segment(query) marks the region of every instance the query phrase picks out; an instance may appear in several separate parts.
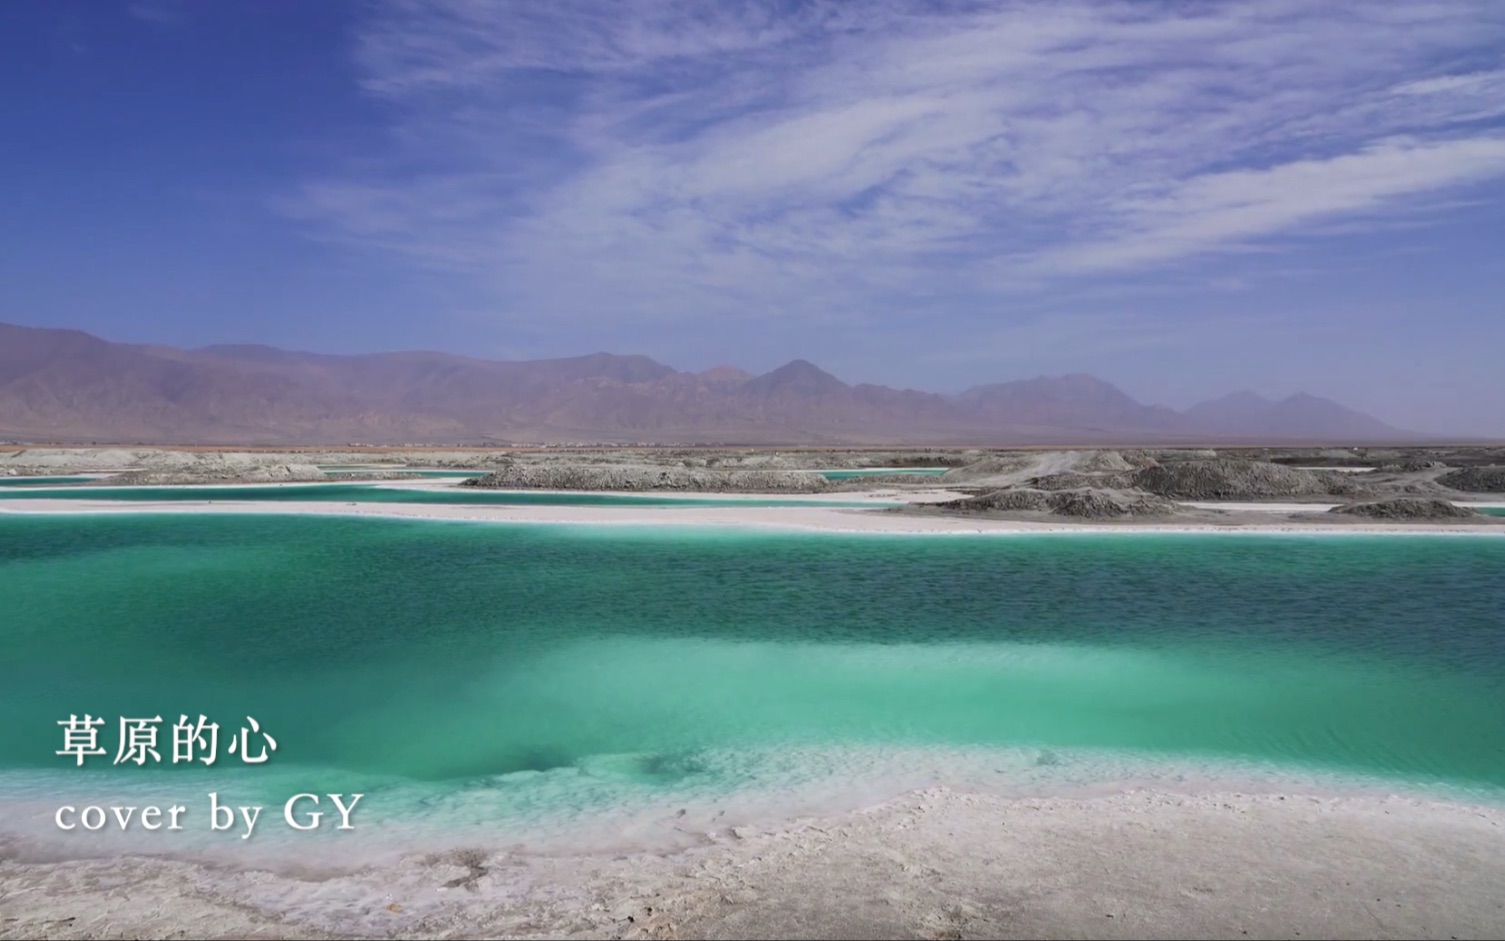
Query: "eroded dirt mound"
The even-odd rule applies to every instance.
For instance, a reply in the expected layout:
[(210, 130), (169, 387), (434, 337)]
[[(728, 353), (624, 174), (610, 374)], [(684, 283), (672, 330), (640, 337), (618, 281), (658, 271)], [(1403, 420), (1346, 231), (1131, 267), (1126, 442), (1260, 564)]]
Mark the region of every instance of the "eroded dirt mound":
[(1125, 489), (1131, 486), (1129, 474), (1089, 474), (1072, 471), (1048, 476), (1031, 478), (1025, 482), (1026, 486), (1037, 489), (1055, 491), (1079, 489)]
[(1505, 493), (1505, 466), (1484, 466), (1463, 468), (1446, 473), (1437, 478), (1437, 483), (1458, 491), (1486, 493)]
[(1472, 508), (1437, 499), (1396, 498), (1381, 501), (1347, 504), (1331, 508), (1330, 513), (1378, 519), (1409, 520), (1432, 520), (1476, 518), (1482, 515)]
[(1178, 461), (1144, 468), (1129, 475), (1129, 483), (1135, 488), (1167, 498), (1190, 500), (1231, 500), (1332, 495), (1358, 495), (1363, 492), (1361, 487), (1347, 475), (1335, 472), (1303, 470), (1265, 462), (1221, 459)]
[(1163, 516), (1173, 514), (1177, 508), (1172, 502), (1143, 492), (1085, 488), (1081, 489), (1050, 491), (1028, 488), (1011, 488), (964, 499), (935, 504), (938, 509), (965, 512), (1041, 512), (1057, 516), (1084, 519), (1106, 519), (1133, 516)]
[(1023, 485), (1029, 480), (1066, 474), (1100, 474), (1128, 472), (1136, 466), (1117, 451), (1056, 451), (1018, 452), (992, 455), (951, 470), (940, 476), (946, 485), (956, 484), (994, 486), (1001, 488)]
[(1411, 473), (1435, 470), (1446, 470), (1450, 466), (1444, 461), (1414, 457), (1380, 465), (1377, 470), (1381, 472), (1402, 473)]

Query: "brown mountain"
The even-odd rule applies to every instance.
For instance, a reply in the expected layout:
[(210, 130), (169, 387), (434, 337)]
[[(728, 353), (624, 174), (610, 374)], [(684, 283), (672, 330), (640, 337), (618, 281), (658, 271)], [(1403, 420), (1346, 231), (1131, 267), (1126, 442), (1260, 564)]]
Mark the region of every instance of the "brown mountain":
[(1279, 401), (1271, 401), (1251, 392), (1238, 392), (1216, 400), (1199, 404), (1187, 410), (1186, 417), (1196, 426), (1226, 434), (1254, 437), (1281, 434), (1295, 436), (1338, 437), (1347, 439), (1382, 438), (1396, 431), (1369, 415), (1349, 409), (1331, 400), (1300, 393)]
[(757, 377), (726, 365), (699, 374), (677, 371), (646, 357), (607, 354), (524, 362), (497, 362), (435, 352), (342, 356), (293, 352), (262, 346), (212, 346), (194, 350), (106, 342), (85, 332), (0, 325), (0, 438), (31, 441), (123, 443), (412, 444), (619, 442), (786, 444), (1004, 444), (1181, 441), (1245, 438), (1327, 441), (1399, 439), (1403, 433), (1329, 401), (1299, 395), (1275, 404), (1239, 395), (1181, 413), (1137, 402), (1110, 384), (1082, 374), (979, 386), (955, 397), (867, 384), (851, 385), (801, 359)]
[(1168, 408), (1143, 405), (1110, 384), (1088, 375), (1075, 374), (1059, 377), (1039, 377), (1035, 379), (974, 387), (957, 397), (958, 402), (973, 413), (989, 420), (1045, 427), (1068, 427), (1110, 435), (1125, 429), (1156, 430), (1175, 432), (1187, 430), (1184, 416)]

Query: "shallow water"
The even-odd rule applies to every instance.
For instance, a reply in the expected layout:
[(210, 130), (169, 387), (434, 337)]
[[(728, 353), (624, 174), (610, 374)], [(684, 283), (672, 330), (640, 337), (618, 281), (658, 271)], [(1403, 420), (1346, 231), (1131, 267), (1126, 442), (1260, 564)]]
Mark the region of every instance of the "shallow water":
[(950, 468), (914, 468), (895, 467), (891, 468), (876, 468), (829, 470), (819, 472), (829, 480), (838, 481), (874, 475), (909, 474), (932, 476), (937, 476), (945, 473)]
[(79, 483), (91, 479), (87, 476), (38, 476), (34, 477), (0, 477), (0, 487), (17, 487), (42, 486)]
[(414, 488), (365, 483), (316, 483), (283, 485), (106, 487), (102, 486), (42, 488), (6, 493), (4, 499), (66, 499), (144, 502), (197, 502), (220, 501), (278, 502), (343, 502), (432, 504), (661, 507), (701, 508), (717, 507), (871, 507), (898, 504), (845, 500), (766, 498), (720, 498), (713, 496), (610, 494), (588, 492), (500, 491), (477, 488)]
[[(1496, 793), (1505, 786), (1505, 542), (1496, 539), (1170, 535), (955, 538), (471, 524), (283, 516), (0, 517), (0, 659), (9, 675), (0, 693), (0, 799), (42, 826), (61, 795), (231, 794), (272, 805), (299, 791), (363, 791), (377, 832), (478, 825), (531, 834), (549, 824), (796, 792), (836, 794), (959, 777), (1045, 789), (1150, 773), (1149, 767), (1277, 769)], [(222, 723), (227, 740), (252, 715), (280, 746), (266, 766), (244, 766), (231, 755), (214, 768), (112, 766), (118, 717), (200, 715)], [(107, 717), (106, 754), (79, 768), (64, 755), (59, 720), (86, 713)]]

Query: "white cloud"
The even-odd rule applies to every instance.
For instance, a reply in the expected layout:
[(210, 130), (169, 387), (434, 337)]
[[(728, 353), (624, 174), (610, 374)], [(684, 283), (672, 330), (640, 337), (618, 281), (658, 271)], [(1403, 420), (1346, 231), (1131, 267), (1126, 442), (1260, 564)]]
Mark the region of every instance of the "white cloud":
[(1306, 223), (1340, 214), (1373, 211), (1403, 197), (1432, 192), (1442, 187), (1505, 174), (1505, 140), (1504, 136), (1471, 138), (1430, 143), (1402, 140), (1381, 142), (1361, 152), (1315, 160), (1295, 160), (1265, 169), (1210, 173), (1172, 184), (1162, 195), (1121, 201), (1113, 206), (1122, 220), (1114, 237), (1054, 251), (1043, 256), (1046, 266), (1067, 270), (1123, 268), (1190, 255), (1245, 239), (1291, 231)]
[(163, 27), (176, 25), (182, 21), (184, 13), (179, 0), (134, 0), (126, 6), (126, 10), (130, 16), (159, 27)]
[(1478, 67), (1505, 39), (1505, 6), (1485, 0), (1392, 4), (1252, 0), (1201, 6), (1154, 2), (884, 3), (852, 4), (743, 2), (400, 0), (382, 5), (359, 39), (363, 85), (389, 106), (400, 143), (384, 169), (311, 182), (294, 200), (296, 214), (326, 232), (476, 278), (496, 296), (499, 307), (549, 317), (679, 320), (723, 316), (877, 319), (904, 314), (932, 298), (1039, 290), (1068, 279), (1142, 270), (1213, 252), (1264, 250), (1336, 222), (1362, 227), (1505, 174), (1505, 135), (1490, 123), (1505, 113), (1505, 73)]

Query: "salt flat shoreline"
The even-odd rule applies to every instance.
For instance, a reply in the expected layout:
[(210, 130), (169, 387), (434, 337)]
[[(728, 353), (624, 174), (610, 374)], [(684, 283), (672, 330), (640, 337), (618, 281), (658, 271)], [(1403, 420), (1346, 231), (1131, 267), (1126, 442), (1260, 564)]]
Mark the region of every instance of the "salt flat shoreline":
[(1505, 930), (1505, 810), (1411, 798), (1140, 790), (1089, 799), (1019, 798), (931, 787), (841, 815), (800, 819), (766, 830), (741, 825), (706, 834), (706, 844), (680, 852), (545, 856), (473, 842), (342, 873), (236, 869), (178, 860), (122, 857), (31, 864), (0, 858), (0, 937), (275, 937), (766, 938), (908, 937), (1089, 938), (1184, 937), (1487, 938)]
[(19, 515), (188, 514), (241, 514), (347, 516), (398, 519), (507, 523), (755, 528), (788, 531), (914, 535), (1207, 534), (1505, 536), (1505, 525), (1494, 523), (1360, 523), (1231, 521), (1224, 523), (1126, 523), (1104, 524), (970, 518), (950, 516), (915, 517), (856, 508), (820, 507), (632, 507), (321, 502), (170, 501), (161, 503), (71, 499), (7, 499), (0, 493), (0, 513)]

